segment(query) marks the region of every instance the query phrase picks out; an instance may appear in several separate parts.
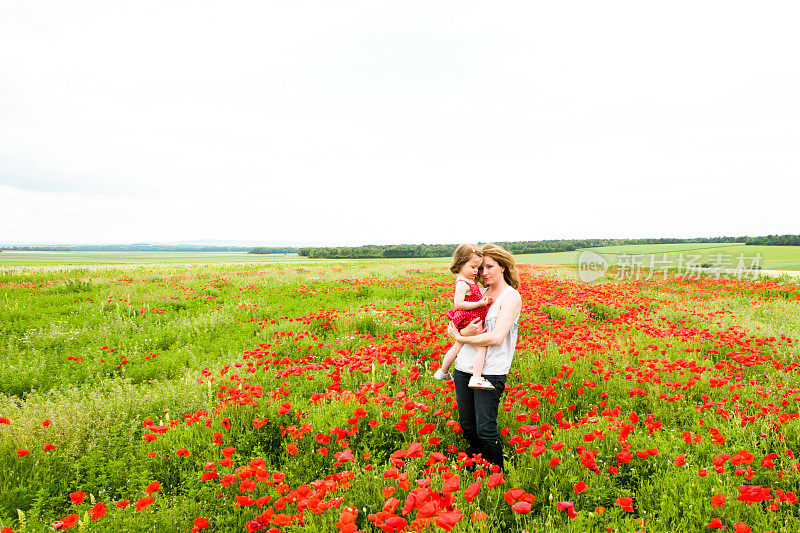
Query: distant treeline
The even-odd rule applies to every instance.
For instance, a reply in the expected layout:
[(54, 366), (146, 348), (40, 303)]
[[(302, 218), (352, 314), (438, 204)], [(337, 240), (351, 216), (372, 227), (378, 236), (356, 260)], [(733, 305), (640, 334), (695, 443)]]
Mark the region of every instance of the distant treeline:
[(249, 254), (266, 254), (289, 253), (298, 253), (298, 247), (257, 247), (249, 250)]
[[(573, 251), (579, 249), (607, 246), (655, 244), (706, 243), (738, 243), (752, 245), (800, 245), (800, 235), (787, 235), (775, 236), (771, 235), (764, 237), (727, 237), (693, 238), (605, 239), (555, 240), (495, 242), (514, 254), (525, 254)], [(452, 256), (457, 244), (436, 245), (432, 244), (370, 245), (352, 247), (300, 248), (298, 252), (300, 256), (312, 258), (339, 259), (404, 258), (446, 257)]]
[(299, 249), (295, 247), (268, 247), (258, 248), (226, 246), (182, 245), (162, 245), (132, 244), (130, 245), (88, 245), (66, 246), (9, 246), (1, 247), (0, 250), (21, 251), (56, 251), (60, 252), (71, 251), (77, 252), (86, 251), (95, 252), (102, 251), (125, 252), (236, 252), (263, 253), (296, 253)]
[(361, 259), (376, 258), (415, 258), (438, 257), (447, 257), (452, 255), (456, 245), (435, 245), (421, 244), (419, 245), (370, 245), (354, 247), (310, 248), (299, 248), (298, 255), (312, 258)]
[(788, 246), (796, 246), (800, 245), (800, 235), (767, 235), (769, 236), (747, 238), (746, 244), (751, 245), (765, 245)]

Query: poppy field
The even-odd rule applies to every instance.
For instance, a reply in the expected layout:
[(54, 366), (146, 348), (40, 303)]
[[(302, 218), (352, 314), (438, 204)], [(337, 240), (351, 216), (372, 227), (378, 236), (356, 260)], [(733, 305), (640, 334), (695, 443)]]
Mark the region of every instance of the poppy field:
[(431, 379), (450, 343), (444, 314), (452, 305), (452, 276), (441, 262), (302, 263), (0, 270), (0, 531), (239, 531), (290, 532), (513, 531), (672, 532), (722, 529), (735, 532), (800, 531), (800, 360), (800, 285), (791, 282), (677, 278), (580, 283), (569, 269), (521, 265), (519, 341), (498, 420), (506, 445), (506, 471), (465, 455), (452, 384)]

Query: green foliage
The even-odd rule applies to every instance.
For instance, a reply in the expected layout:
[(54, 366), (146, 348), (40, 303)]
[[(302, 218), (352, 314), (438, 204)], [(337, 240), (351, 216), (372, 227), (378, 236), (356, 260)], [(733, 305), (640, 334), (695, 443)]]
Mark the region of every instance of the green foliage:
[(249, 250), (248, 253), (253, 254), (267, 254), (290, 253), (294, 253), (298, 252), (298, 248), (294, 247), (256, 247)]
[(64, 284), (62, 291), (68, 293), (77, 293), (92, 292), (92, 284), (91, 280), (85, 281), (78, 279), (67, 279)]
[(584, 302), (582, 305), (587, 311), (592, 319), (600, 321), (604, 321), (612, 318), (616, 318), (619, 314), (619, 312), (608, 304), (592, 302)]
[[(234, 473), (251, 458), (264, 458), (268, 472), (280, 470), (293, 485), (351, 469), (359, 475), (344, 504), (358, 507), (361, 530), (371, 530), (365, 515), (380, 510), (386, 501), (381, 489), (397, 484), (383, 476), (393, 451), (435, 436), (442, 441), (431, 448), (445, 453), (445, 469), (460, 472), (462, 487), (472, 480), (467, 470), (456, 470), (455, 450), (464, 449), (464, 441), (451, 422), (458, 417), (447, 385), (428, 378), (447, 346), (446, 338), (412, 342), (379, 355), (397, 357), (397, 364), (354, 368), (353, 353), (393, 345), (399, 332), (410, 335), (439, 320), (450, 302), (440, 296), (452, 281), (442, 266), (385, 262), (331, 268), (296, 264), (264, 267), (160, 267), (143, 271), (112, 269), (105, 271), (0, 273), (0, 341), (6, 350), (0, 361), (0, 415), (12, 420), (0, 429), (0, 524), (21, 531), (50, 531), (49, 524), (75, 510), (83, 516), (77, 531), (186, 531), (196, 516), (213, 518), (212, 531), (242, 531), (256, 508), (236, 509), (225, 503), (240, 493), (236, 484), (225, 488), (198, 479), (206, 464), (221, 460), (223, 445), (236, 448)], [(525, 425), (566, 422), (549, 435), (542, 456), (511, 450), (506, 485), (491, 491), (484, 486), (473, 504), (456, 493), (456, 506), (468, 513), (478, 509), (488, 512), (488, 531), (694, 531), (705, 528), (710, 516), (721, 516), (728, 527), (742, 520), (755, 530), (796, 530), (800, 521), (793, 507), (773, 513), (734, 501), (739, 483), (795, 490), (800, 476), (785, 459), (782, 479), (756, 464), (760, 457), (773, 452), (783, 459), (800, 437), (796, 420), (781, 424), (779, 436), (768, 417), (744, 427), (730, 405), (734, 391), (704, 382), (681, 389), (694, 372), (683, 367), (648, 375), (649, 367), (679, 360), (709, 367), (732, 360), (716, 349), (718, 338), (655, 337), (624, 322), (624, 306), (596, 291), (589, 297), (572, 287), (553, 287), (550, 279), (528, 290), (530, 297), (549, 290), (548, 298), (526, 303), (520, 348), (498, 420), (509, 440)], [(800, 327), (793, 287), (733, 286), (706, 293), (676, 281), (642, 291), (651, 324), (674, 323), (685, 329), (727, 331), (728, 325), (761, 329), (759, 335), (800, 335)], [(114, 510), (97, 523), (84, 518), (86, 507), (71, 506), (68, 493), (81, 489), (96, 501), (137, 500), (154, 479), (164, 487), (147, 511)], [(778, 367), (735, 367), (743, 375), (734, 393), (763, 402), (758, 389), (783, 391), (795, 386)], [(755, 476), (747, 481), (735, 474), (698, 476), (717, 453), (742, 449), (756, 453)], [(649, 431), (641, 420), (628, 438), (632, 452), (655, 448), (659, 453), (619, 465), (619, 474), (608, 473), (620, 451), (619, 426), (634, 411), (664, 424)], [(513, 485), (538, 496), (529, 515), (513, 513), (502, 494)], [(251, 404), (219, 403), (225, 387), (243, 391), (242, 376), (264, 393)], [(317, 515), (307, 512), (307, 523), (285, 530), (334, 532), (339, 510)], [(685, 446), (681, 430), (703, 431), (715, 426), (728, 438), (724, 448), (706, 436), (702, 443)], [(441, 490), (442, 478), (425, 472), (427, 456), (405, 461), (410, 480), (430, 476), (433, 490)], [(334, 384), (331, 368), (302, 368), (336, 357), (341, 396), (316, 398)], [(609, 344), (601, 351), (576, 354), (589, 344), (585, 335), (600, 331)], [(314, 435), (350, 431), (340, 446), (333, 437), (324, 456)], [(594, 449), (600, 472), (592, 472), (580, 463), (579, 447)], [(144, 440), (146, 418), (171, 429), (152, 442)], [(412, 412), (403, 431), (384, 418), (384, 411)], [(710, 508), (709, 497), (718, 491), (730, 495), (727, 508)], [(614, 502), (623, 493), (635, 499), (634, 513), (623, 512)], [(579, 515), (572, 520), (557, 508), (558, 501), (574, 501)], [(793, 361), (793, 345), (776, 345), (777, 357)], [(352, 450), (353, 461), (334, 467), (336, 452)], [(467, 517), (452, 531), (484, 531)], [(423, 435), (417, 416), (434, 424), (433, 432)], [(577, 494), (571, 484), (579, 479), (589, 484), (586, 492)], [(586, 434), (601, 429), (605, 437), (586, 443)], [(686, 452), (686, 467), (675, 467), (674, 456)], [(524, 397), (537, 397), (538, 408), (524, 407)], [(279, 497), (274, 486), (253, 494)], [(413, 292), (397, 279), (419, 280)], [(396, 399), (392, 406), (370, 400), (381, 397)], [(563, 463), (552, 469), (547, 462), (557, 455)], [(200, 419), (189, 425), (183, 415), (195, 413)], [(431, 413), (414, 407), (415, 401), (431, 406)], [(604, 409), (618, 409), (619, 417), (603, 414)], [(16, 456), (20, 447), (31, 451), (25, 458)], [(678, 404), (661, 398), (681, 394)], [(548, 397), (542, 390), (549, 385), (557, 395)], [(639, 386), (647, 389), (647, 395), (631, 394)], [(599, 516), (593, 511), (597, 505), (608, 509)], [(397, 491), (402, 505), (407, 489)], [(532, 345), (547, 333), (548, 342)]]

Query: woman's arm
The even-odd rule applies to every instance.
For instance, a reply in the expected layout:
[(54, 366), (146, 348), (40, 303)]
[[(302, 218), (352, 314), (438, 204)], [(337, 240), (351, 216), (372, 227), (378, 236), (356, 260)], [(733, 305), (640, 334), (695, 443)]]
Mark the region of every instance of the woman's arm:
[(514, 320), (521, 310), (521, 298), (516, 291), (506, 297), (502, 302), (493, 331), (471, 336), (467, 336), (461, 335), (451, 323), (448, 327), (448, 334), (458, 342), (475, 346), (482, 346), (499, 345), (507, 335), (513, 325)]
[(464, 301), (455, 304), (455, 308), (462, 310), (470, 310), (485, 306), (491, 304), (491, 298), (484, 296), (482, 299), (476, 302), (470, 302)]

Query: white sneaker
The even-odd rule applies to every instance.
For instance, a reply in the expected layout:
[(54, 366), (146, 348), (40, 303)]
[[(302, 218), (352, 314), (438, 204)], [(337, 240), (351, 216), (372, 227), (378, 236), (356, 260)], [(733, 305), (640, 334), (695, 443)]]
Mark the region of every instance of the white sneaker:
[(443, 369), (437, 369), (433, 377), (437, 380), (444, 381), (452, 381), (453, 379), (450, 373), (448, 373), (441, 370)]
[(487, 380), (481, 376), (474, 376), (474, 375), (470, 378), (468, 386), (469, 388), (485, 390), (494, 390), (494, 386)]

